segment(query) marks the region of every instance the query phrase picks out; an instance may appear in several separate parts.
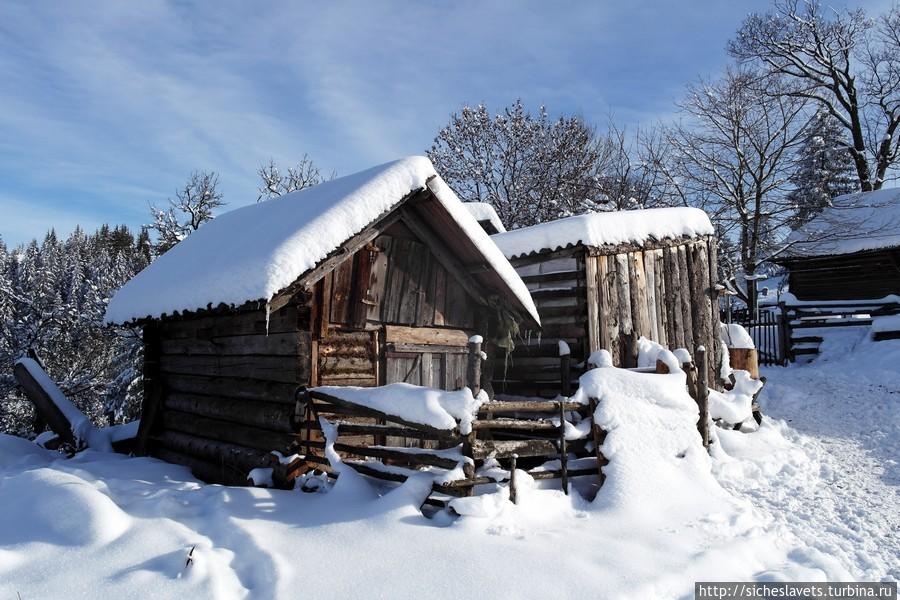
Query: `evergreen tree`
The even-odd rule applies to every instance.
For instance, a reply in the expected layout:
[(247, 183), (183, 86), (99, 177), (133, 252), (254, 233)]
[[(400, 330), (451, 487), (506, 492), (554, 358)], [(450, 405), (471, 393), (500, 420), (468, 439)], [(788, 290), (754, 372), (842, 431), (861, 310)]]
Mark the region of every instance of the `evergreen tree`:
[(807, 127), (802, 145), (798, 151), (797, 170), (790, 182), (796, 187), (788, 196), (796, 209), (796, 214), (791, 224), (793, 228), (800, 227), (830, 204), (833, 198), (858, 190), (852, 158), (842, 141), (843, 130), (835, 118), (825, 111), (818, 111)]

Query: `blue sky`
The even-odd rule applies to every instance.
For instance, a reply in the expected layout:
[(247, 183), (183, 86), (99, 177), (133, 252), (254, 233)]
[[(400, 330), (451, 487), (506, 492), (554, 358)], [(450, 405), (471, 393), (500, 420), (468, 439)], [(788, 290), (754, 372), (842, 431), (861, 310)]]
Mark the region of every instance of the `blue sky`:
[[(657, 0), (650, 2), (208, 2), (0, 2), (0, 236), (14, 245), (54, 227), (64, 234), (80, 223), (89, 230), (103, 222), (139, 225), (147, 221), (151, 201), (162, 205), (193, 169), (216, 170), (229, 207), (255, 202), (258, 167), (271, 158), (285, 167), (307, 153), (325, 170), (346, 174), (410, 154), (422, 154), (451, 113), (466, 103), (484, 102), (496, 109), (520, 97), (532, 108), (544, 102), (553, 114), (574, 113), (601, 127), (611, 117), (627, 126), (671, 118), (684, 85), (702, 75), (713, 75), (729, 61), (723, 47), (747, 12), (767, 9), (765, 1)], [(889, 5), (889, 0), (869, 0), (875, 11)]]

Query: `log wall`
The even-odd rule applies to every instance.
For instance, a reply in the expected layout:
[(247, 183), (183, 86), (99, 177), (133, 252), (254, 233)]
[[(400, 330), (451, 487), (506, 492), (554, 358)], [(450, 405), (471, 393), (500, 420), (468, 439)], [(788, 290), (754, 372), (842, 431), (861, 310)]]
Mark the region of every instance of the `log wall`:
[(877, 299), (893, 294), (900, 294), (900, 250), (896, 249), (862, 252), (840, 256), (793, 259), (783, 262), (789, 269), (789, 290), (800, 300), (815, 301)]
[[(714, 238), (704, 237), (642, 247), (590, 248), (582, 246), (515, 259), (513, 263), (531, 291), (544, 325), (542, 333), (524, 331), (512, 356), (505, 380), (501, 369), (495, 370), (495, 386), (500, 393), (555, 397), (560, 389), (558, 339), (569, 343), (575, 365), (600, 348), (609, 350), (617, 367), (637, 366), (637, 342), (641, 335), (672, 349), (685, 347), (693, 354), (699, 346), (705, 346), (710, 356), (719, 357), (718, 316), (715, 287), (716, 259)], [(710, 382), (716, 381), (717, 363), (711, 359), (708, 372)], [(579, 373), (572, 373), (573, 383)]]

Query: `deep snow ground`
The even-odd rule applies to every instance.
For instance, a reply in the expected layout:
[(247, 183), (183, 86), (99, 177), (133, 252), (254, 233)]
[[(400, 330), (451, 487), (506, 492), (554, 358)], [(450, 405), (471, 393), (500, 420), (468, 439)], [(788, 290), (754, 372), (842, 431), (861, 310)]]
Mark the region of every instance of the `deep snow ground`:
[(770, 383), (763, 396), (767, 419), (757, 433), (719, 432), (721, 448), (712, 459), (712, 472), (726, 493), (719, 493), (711, 479), (701, 491), (677, 489), (623, 502), (602, 491), (594, 503), (553, 490), (524, 491), (519, 506), (505, 502), (503, 495), (484, 496), (484, 517), (426, 519), (416, 508), (424, 482), (413, 480), (387, 494), (357, 477), (342, 478), (329, 493), (313, 494), (203, 485), (184, 469), (156, 461), (85, 451), (69, 461), (20, 439), (0, 437), (0, 597), (45, 598), (147, 597), (166, 598), (423, 597), (512, 597), (691, 598), (694, 580), (876, 580), (898, 578), (900, 503), (898, 499), (900, 387), (900, 342), (866, 343), (855, 333), (832, 344), (818, 364), (766, 371)]
[(741, 466), (723, 463), (716, 465), (717, 476), (726, 487), (749, 497), (816, 552), (848, 566), (853, 578), (861, 580), (900, 579), (900, 341), (873, 342), (868, 339), (868, 327), (831, 333), (827, 338), (820, 358), (806, 365), (763, 370), (769, 382), (762, 401), (765, 414), (782, 422), (770, 422), (782, 436), (777, 436), (764, 427), (756, 441), (771, 440), (760, 452), (759, 444), (746, 445), (747, 436), (728, 434), (720, 436), (728, 454), (743, 459)]

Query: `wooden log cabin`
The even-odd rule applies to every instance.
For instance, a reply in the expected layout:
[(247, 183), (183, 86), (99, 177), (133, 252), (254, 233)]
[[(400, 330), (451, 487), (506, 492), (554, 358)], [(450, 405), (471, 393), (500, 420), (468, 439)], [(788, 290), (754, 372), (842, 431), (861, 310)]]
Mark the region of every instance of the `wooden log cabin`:
[(559, 340), (564, 340), (571, 349), (573, 366), (571, 388), (577, 387), (577, 377), (591, 353), (604, 348), (611, 353), (615, 367), (636, 367), (638, 363), (638, 341), (641, 336), (670, 348), (686, 348), (692, 354), (702, 345), (708, 350), (708, 381), (716, 382), (721, 351), (716, 285), (716, 242), (713, 228), (705, 212), (692, 208), (664, 208), (579, 215), (491, 236), (525, 281), (538, 308), (542, 323), (542, 331), (523, 329), (504, 369), (496, 368), (494, 386), (497, 393), (552, 397), (560, 393)]
[(788, 269), (788, 292), (799, 301), (814, 302), (877, 300), (889, 296), (900, 295), (900, 189), (895, 188), (841, 196), (834, 199), (832, 205), (790, 235), (784, 252), (773, 260)]
[[(198, 477), (215, 483), (245, 484), (250, 470), (274, 464), (272, 450), (288, 456), (305, 433), (296, 413), (298, 392), (309, 385), (374, 386), (403, 382), (444, 389), (458, 389), (464, 386), (468, 341), (473, 334), (502, 339), (511, 327), (539, 328), (539, 317), (526, 287), (507, 260), (424, 157), (411, 157), (282, 197), (231, 211), (202, 226), (120, 289), (108, 306), (107, 321), (143, 327), (144, 347), (144, 401), (138, 443), (141, 452), (190, 467)], [(281, 483), (289, 482), (296, 472), (281, 473)]]

